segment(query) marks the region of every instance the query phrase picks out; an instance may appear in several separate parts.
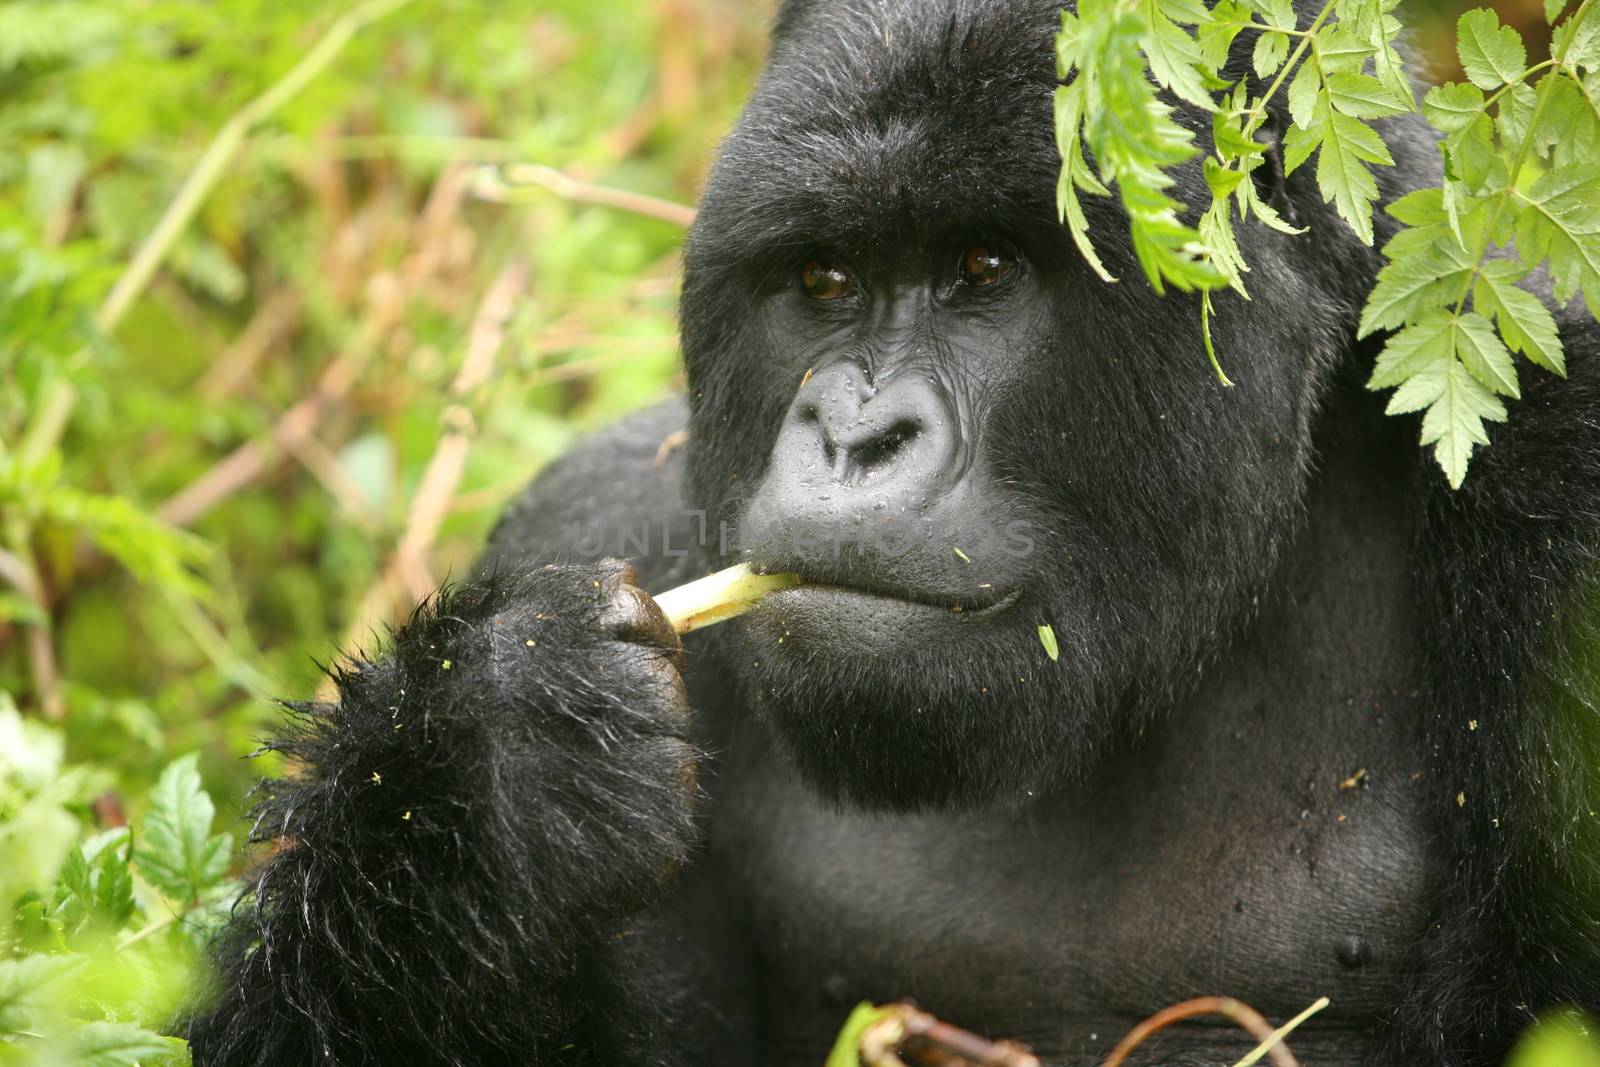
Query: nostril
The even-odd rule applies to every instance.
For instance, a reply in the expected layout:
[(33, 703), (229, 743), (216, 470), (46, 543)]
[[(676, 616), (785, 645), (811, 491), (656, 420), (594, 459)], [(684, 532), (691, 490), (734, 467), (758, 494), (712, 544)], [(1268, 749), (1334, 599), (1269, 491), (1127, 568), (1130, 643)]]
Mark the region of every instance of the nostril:
[(896, 421), (882, 432), (850, 449), (847, 475), (858, 478), (891, 463), (901, 451), (923, 431), (922, 425), (917, 420), (908, 418)]
[(796, 420), (803, 425), (815, 426), (822, 446), (824, 461), (830, 469), (837, 465), (839, 450), (832, 432), (824, 419), (818, 406), (813, 403), (806, 403), (797, 408), (795, 414)]

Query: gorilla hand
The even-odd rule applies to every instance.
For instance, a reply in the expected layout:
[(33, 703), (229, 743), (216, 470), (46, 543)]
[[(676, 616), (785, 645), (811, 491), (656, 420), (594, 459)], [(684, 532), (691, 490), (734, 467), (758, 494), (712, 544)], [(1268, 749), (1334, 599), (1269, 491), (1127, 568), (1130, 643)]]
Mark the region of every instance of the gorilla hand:
[(522, 573), (492, 575), (445, 591), (396, 633), (388, 656), (336, 672), (339, 703), (297, 706), (299, 729), (271, 746), (293, 762), (290, 777), (265, 783), (254, 837), (282, 843), (218, 945), (216, 1003), (190, 1025), (196, 1064), (373, 1063), (542, 1062), (572, 1028), (586, 948), (610, 932), (616, 919), (652, 901), (683, 862), (692, 839), (695, 775), (677, 635), (651, 599), (633, 586), (631, 567), (612, 561), (595, 566), (546, 566)]

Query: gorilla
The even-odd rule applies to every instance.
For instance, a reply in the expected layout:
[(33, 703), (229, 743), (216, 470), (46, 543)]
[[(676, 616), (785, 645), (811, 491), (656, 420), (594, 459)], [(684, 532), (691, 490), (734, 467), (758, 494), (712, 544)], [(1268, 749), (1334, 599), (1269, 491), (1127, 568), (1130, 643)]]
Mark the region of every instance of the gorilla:
[[(276, 843), (216, 947), (209, 999), (187, 1021), (197, 1065), (818, 1065), (853, 1002), (906, 999), (971, 1030), (1030, 1043), (1047, 1064), (1094, 1065), (1135, 1021), (1181, 998), (1224, 993), (1281, 1021), (1324, 994), (1333, 1002), (1292, 1040), (1301, 1062), (1326, 1067), (1498, 1064), (1530, 1020), (1566, 1005), (1600, 1009), (1600, 659), (1595, 562), (1600, 543), (1600, 335), (1578, 306), (1562, 314), (1570, 381), (1527, 368), (1523, 398), (1454, 492), (1416, 443), (1417, 428), (1364, 388), (1377, 345), (1356, 340), (1358, 311), (1381, 262), (1324, 204), (1310, 168), (1257, 170), (1261, 193), (1308, 232), (1241, 226), (1252, 299), (1220, 298), (1212, 329), (1235, 388), (1222, 387), (1205, 357), (1194, 297), (1156, 295), (1139, 277), (1115, 201), (1090, 197), (1091, 229), (1119, 285), (1099, 282), (1055, 217), (1051, 103), (1060, 0), (788, 0), (774, 22), (769, 63), (711, 171), (687, 246), (681, 319), (688, 394), (620, 423), (550, 467), (505, 514), (475, 572), (417, 611), (385, 651), (337, 669), (337, 702), (296, 706), (278, 748), (295, 770), (263, 785), (254, 838)], [(650, 595), (741, 560), (804, 578), (731, 623), (677, 639)], [(1139, 1063), (1231, 1064), (1250, 1043), (1231, 1027), (1190, 1024), (1165, 1033)], [(1439, 177), (1437, 147), (1414, 117), (1387, 124), (1397, 166), (1379, 171), (1386, 199)], [(1192, 205), (1206, 196), (1197, 166), (1177, 190)]]

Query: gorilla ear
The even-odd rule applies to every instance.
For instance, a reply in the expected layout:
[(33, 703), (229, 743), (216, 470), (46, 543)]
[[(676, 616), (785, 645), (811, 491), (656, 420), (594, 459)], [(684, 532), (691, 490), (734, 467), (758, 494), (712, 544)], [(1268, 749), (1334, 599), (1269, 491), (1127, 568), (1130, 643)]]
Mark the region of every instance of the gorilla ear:
[(1301, 226), (1292, 198), (1289, 195), (1282, 151), (1283, 136), (1287, 129), (1288, 117), (1272, 108), (1266, 122), (1257, 133), (1257, 140), (1266, 146), (1267, 151), (1261, 165), (1250, 173), (1257, 196), (1275, 210), (1283, 220), (1292, 226)]

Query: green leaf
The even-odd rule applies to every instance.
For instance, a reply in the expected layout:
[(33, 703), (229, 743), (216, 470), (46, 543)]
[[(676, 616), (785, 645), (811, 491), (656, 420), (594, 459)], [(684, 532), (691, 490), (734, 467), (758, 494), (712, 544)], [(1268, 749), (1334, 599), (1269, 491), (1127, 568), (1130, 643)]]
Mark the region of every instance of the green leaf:
[(1521, 1035), (1503, 1067), (1600, 1067), (1600, 1043), (1593, 1020), (1577, 1010), (1566, 1009), (1549, 1012)]
[(1551, 47), (1552, 55), (1567, 66), (1592, 69), (1600, 65), (1600, 23), (1591, 16), (1580, 22), (1571, 18), (1555, 28), (1552, 34)]
[(1331, 201), (1362, 242), (1370, 245), (1373, 240), (1371, 205), (1379, 197), (1376, 182), (1364, 163), (1392, 164), (1393, 160), (1375, 130), (1359, 120), (1330, 109), (1325, 98), (1320, 110), (1325, 128), (1319, 153), (1317, 175), (1319, 188), (1326, 200)]
[(1080, 128), (1084, 85), (1080, 82), (1057, 88), (1055, 98), (1057, 144), (1063, 161), (1057, 189), (1058, 212), (1081, 255), (1103, 281), (1112, 282), (1116, 280), (1107, 270), (1099, 258), (1088, 236), (1088, 222), (1077, 195), (1079, 188), (1087, 185), (1087, 191), (1109, 196), (1109, 192), (1093, 175), (1081, 152)]
[(1455, 351), (1465, 367), (1483, 385), (1497, 394), (1518, 398), (1520, 394), (1516, 371), (1511, 355), (1488, 320), (1478, 312), (1465, 312), (1456, 319)]
[(1209, 111), (1214, 106), (1200, 70), (1204, 65), (1199, 46), (1191, 36), (1175, 23), (1154, 3), (1149, 2), (1146, 7), (1149, 28), (1143, 39), (1144, 52), (1149, 61), (1150, 69), (1158, 84), (1170, 90), (1181, 99)]
[(85, 963), (85, 957), (34, 954), (0, 961), (0, 1035), (26, 1030), (41, 1007), (54, 993), (53, 985)]
[[(1531, 134), (1533, 138), (1530, 147), (1537, 156), (1545, 156), (1550, 138), (1551, 128), (1548, 120), (1549, 104), (1537, 130), (1532, 129), (1531, 125), (1537, 106), (1537, 92), (1525, 83), (1518, 83), (1506, 91), (1500, 98), (1496, 121), (1502, 143), (1507, 146), (1519, 146)], [(1567, 81), (1558, 77), (1558, 81)]]
[[(1285, 134), (1283, 144), (1283, 161), (1285, 176), (1290, 175), (1312, 155), (1321, 145), (1324, 129), (1322, 120), (1319, 118), (1311, 124), (1305, 127), (1294, 125)], [(1322, 100), (1322, 94), (1318, 93), (1317, 100)]]
[(1482, 115), (1485, 104), (1485, 96), (1478, 87), (1469, 82), (1443, 84), (1430, 89), (1424, 97), (1422, 107), (1425, 118), (1440, 131), (1448, 133), (1462, 129)]
[[(1081, 111), (1085, 141), (1100, 168), (1102, 185), (1114, 185), (1128, 219), (1132, 250), (1149, 284), (1160, 294), (1170, 285), (1183, 291), (1216, 287), (1226, 283), (1226, 275), (1214, 265), (1198, 231), (1180, 219), (1185, 206), (1167, 192), (1176, 182), (1167, 170), (1196, 156), (1192, 133), (1173, 118), (1171, 105), (1158, 98), (1139, 56), (1150, 34), (1147, 23), (1106, 0), (1085, 0), (1078, 9), (1086, 30), (1079, 67), (1070, 88), (1082, 87)], [(1074, 227), (1074, 236), (1086, 244), (1086, 226)], [(1075, 197), (1063, 198), (1070, 224)]]
[(1227, 168), (1208, 155), (1204, 161), (1204, 177), (1215, 199), (1229, 196), (1244, 178), (1243, 172)]
[(1527, 194), (1519, 196), (1522, 205), (1517, 215), (1516, 236), (1518, 252), (1528, 264), (1547, 257), (1557, 300), (1565, 304), (1580, 290), (1591, 308), (1600, 307), (1600, 164), (1566, 166), (1545, 174), (1535, 182)]
[(1338, 72), (1359, 72), (1376, 51), (1369, 40), (1356, 34), (1351, 29), (1341, 26), (1325, 27), (1317, 34), (1317, 50), (1322, 71), (1326, 74)]
[(1366, 337), (1380, 330), (1397, 328), (1417, 319), (1427, 310), (1458, 292), (1464, 284), (1470, 264), (1470, 256), (1455, 249), (1454, 241), (1435, 241), (1440, 258), (1407, 257), (1393, 260), (1379, 272), (1378, 279), (1364, 306), (1358, 330), (1358, 337)]
[(1396, 100), (1402, 102), (1406, 111), (1416, 111), (1416, 105), (1413, 90), (1402, 59), (1393, 44), (1401, 29), (1399, 21), (1386, 17), (1376, 21), (1370, 32), (1370, 40), (1375, 49), (1374, 66), (1378, 80)]
[(1493, 123), (1488, 114), (1481, 114), (1447, 136), (1443, 142), (1446, 176), (1461, 180), (1474, 192), (1482, 191), (1487, 185), (1493, 165), (1498, 158), (1494, 150), (1493, 137)]
[(1202, 57), (1207, 67), (1214, 71), (1225, 64), (1233, 42), (1237, 36), (1251, 21), (1249, 9), (1238, 0), (1219, 0), (1208, 17), (1199, 22), (1196, 29), (1196, 36)]
[(1318, 75), (1314, 64), (1302, 63), (1289, 83), (1287, 99), (1291, 117), (1295, 125), (1302, 129), (1309, 129), (1315, 118), (1315, 108), (1321, 86), (1321, 80)]
[(1386, 212), (1408, 226), (1418, 227), (1447, 221), (1443, 203), (1444, 195), (1441, 187), (1429, 187), (1412, 191), (1386, 205)]
[(865, 1001), (856, 1005), (840, 1030), (823, 1067), (861, 1067), (859, 1048), (860, 1039), (864, 1031), (890, 1014), (892, 1007), (879, 1007)]
[(1264, 156), (1266, 150), (1264, 145), (1246, 135), (1242, 127), (1243, 118), (1219, 109), (1212, 117), (1213, 144), (1219, 155), (1229, 161), (1242, 158)]
[(1563, 348), (1553, 315), (1535, 295), (1515, 285), (1513, 279), (1521, 272), (1514, 265), (1503, 261), (1492, 261), (1483, 265), (1473, 291), (1474, 307), (1484, 315), (1494, 318), (1505, 343), (1536, 364), (1561, 376), (1566, 374)]
[(90, 52), (113, 40), (122, 18), (107, 5), (89, 3), (62, 4), (53, 0), (13, 0), (0, 6), (0, 74), (20, 67), (39, 66)]
[(1052, 627), (1048, 624), (1038, 625), (1038, 634), (1046, 653), (1053, 662), (1059, 660), (1060, 651), (1058, 642)]
[(1552, 168), (1577, 163), (1591, 163), (1600, 158), (1600, 75), (1591, 75), (1588, 80), (1594, 85), (1586, 90), (1571, 75), (1551, 75), (1550, 89), (1542, 115), (1535, 147), (1548, 153)]
[[(1198, 228), (1218, 267), (1228, 277), (1230, 285), (1243, 296), (1249, 297), (1241, 276), (1250, 269), (1241, 254), (1236, 241), (1229, 204), (1221, 195), (1213, 203), (1200, 220)], [(1250, 183), (1241, 181), (1234, 186), (1235, 190)]]
[[(1441, 356), (1431, 346), (1424, 352), (1414, 352), (1410, 354), (1413, 364), (1423, 364), (1401, 383), (1386, 406), (1386, 415), (1401, 415), (1423, 410), (1438, 402), (1446, 387), (1446, 369), (1453, 361), (1450, 348), (1446, 348)], [(1450, 341), (1454, 331), (1447, 331), (1446, 342)]]
[(1289, 38), (1283, 34), (1271, 32), (1261, 32), (1258, 37), (1252, 51), (1252, 64), (1258, 78), (1265, 79), (1274, 75), (1286, 59), (1289, 49)]
[(151, 809), (144, 819), (141, 845), (135, 854), (142, 874), (161, 891), (180, 901), (195, 901), (221, 880), (229, 861), (232, 842), (231, 834), (210, 834), (215, 807), (202, 787), (197, 765), (199, 754), (191, 754), (174, 761), (162, 773), (151, 795)]
[(1398, 100), (1375, 77), (1354, 73), (1336, 73), (1327, 78), (1327, 90), (1333, 107), (1339, 111), (1357, 118), (1376, 119), (1403, 113), (1410, 109)]
[(1458, 53), (1464, 70), (1470, 80), (1481, 89), (1491, 90), (1518, 80), (1526, 66), (1526, 53), (1521, 38), (1513, 28), (1501, 25), (1498, 16), (1493, 10), (1481, 8), (1464, 13), (1458, 21)]
[[(1450, 358), (1454, 350), (1452, 316), (1445, 309), (1434, 309), (1423, 314), (1416, 323), (1407, 326), (1393, 334), (1387, 341), (1376, 362), (1366, 388), (1373, 390), (1400, 386), (1442, 360)], [(1389, 413), (1401, 413), (1423, 408), (1434, 399), (1431, 394), (1419, 400), (1409, 398), (1402, 400), (1397, 396), (1390, 401)]]
[(1292, 30), (1296, 28), (1296, 16), (1292, 0), (1264, 0), (1263, 9), (1268, 24), (1279, 29)]
[(1438, 396), (1424, 414), (1421, 437), (1421, 444), (1435, 444), (1435, 456), (1452, 488), (1459, 488), (1464, 480), (1474, 447), (1489, 443), (1482, 421), (1505, 421), (1506, 410), (1502, 402), (1486, 388), (1456, 360), (1446, 360), (1440, 367), (1441, 385)]
[(1061, 28), (1056, 38), (1057, 71), (1059, 79), (1066, 79), (1081, 58), (1083, 31), (1081, 21), (1068, 10), (1062, 10), (1061, 15)]
[(1548, 24), (1553, 24), (1568, 5), (1571, 0), (1544, 0), (1544, 12)]
[(71, 938), (84, 928), (103, 932), (119, 930), (126, 922), (134, 910), (133, 884), (129, 868), (130, 834), (125, 827), (94, 835), (72, 851), (63, 865), (53, 910), (54, 918), (61, 923), (67, 936)]
[(186, 1044), (177, 1038), (167, 1037), (128, 1023), (98, 1021), (84, 1024), (75, 1029), (72, 1036), (72, 1044), (75, 1055), (73, 1062), (81, 1067), (133, 1067), (182, 1052)]

